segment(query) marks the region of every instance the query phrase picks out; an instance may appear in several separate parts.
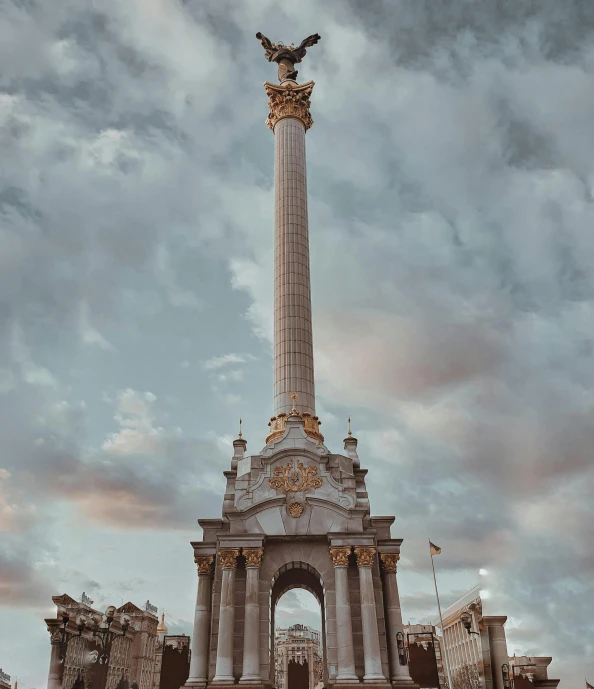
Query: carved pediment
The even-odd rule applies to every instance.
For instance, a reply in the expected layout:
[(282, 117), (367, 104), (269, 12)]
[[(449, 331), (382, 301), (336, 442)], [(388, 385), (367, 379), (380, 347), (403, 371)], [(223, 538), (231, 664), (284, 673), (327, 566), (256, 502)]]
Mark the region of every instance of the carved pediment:
[(129, 601), (117, 609), (117, 613), (134, 614), (144, 614), (145, 611), (135, 605)]

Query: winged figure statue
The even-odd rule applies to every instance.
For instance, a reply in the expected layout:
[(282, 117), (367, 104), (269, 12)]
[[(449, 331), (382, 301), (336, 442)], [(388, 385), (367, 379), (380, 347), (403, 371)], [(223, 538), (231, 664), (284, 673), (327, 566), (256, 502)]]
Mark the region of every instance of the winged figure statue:
[(264, 48), (266, 59), (270, 62), (276, 62), (278, 65), (278, 74), (279, 82), (282, 83), (287, 80), (295, 81), (298, 73), (294, 68), (295, 64), (301, 62), (306, 53), (306, 49), (316, 44), (320, 39), (319, 34), (313, 34), (302, 41), (300, 45), (296, 47), (293, 43), (288, 47), (281, 42), (277, 43), (273, 43), (266, 37), (262, 33), (258, 32), (256, 36), (261, 42)]

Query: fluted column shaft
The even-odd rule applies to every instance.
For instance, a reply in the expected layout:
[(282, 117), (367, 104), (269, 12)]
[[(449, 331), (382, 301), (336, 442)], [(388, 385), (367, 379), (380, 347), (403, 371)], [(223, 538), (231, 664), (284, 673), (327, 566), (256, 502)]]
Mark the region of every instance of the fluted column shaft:
[(208, 677), (208, 652), (211, 612), (211, 596), (212, 588), (211, 584), (212, 564), (214, 560), (214, 556), (195, 556), (198, 573), (198, 583), (192, 641), (190, 672), (186, 685), (205, 685)]
[(363, 678), (364, 682), (386, 682), (382, 670), (377, 615), (373, 582), (372, 569), (375, 547), (355, 547), (355, 551), (359, 572), (362, 623), (365, 673)]
[[(402, 665), (398, 643), (398, 633), (402, 634), (402, 644), (405, 645), (404, 632), (397, 580), (397, 563), (399, 559), (399, 555), (395, 553), (381, 553), (380, 557), (384, 572), (384, 587), (386, 604), (391, 664), (391, 678), (393, 682), (412, 682), (409, 670), (408, 663)], [(405, 652), (401, 659), (406, 659)]]
[(246, 559), (246, 585), (245, 608), (244, 641), (243, 668), (241, 683), (261, 683), (260, 668), (260, 617), (259, 594), (259, 575), (263, 552), (262, 548), (243, 548), (243, 553)]
[(233, 649), (235, 614), (235, 587), (236, 559), (239, 554), (239, 549), (219, 549), (218, 555), (222, 568), (222, 583), (219, 613), (219, 620), (216, 667), (214, 682), (229, 683), (234, 683), (233, 666)]
[(311, 306), (305, 144), (305, 124), (297, 117), (285, 117), (277, 122), (274, 128), (275, 138), (275, 248), (274, 359), (274, 415), (281, 413), (289, 414), (294, 404), (289, 395), (294, 392), (298, 396), (296, 404), (299, 411), (315, 415), (314, 377)]
[(351, 549), (350, 547), (330, 547), (330, 554), (334, 565), (336, 605), (336, 627), (338, 654), (338, 671), (336, 680), (340, 682), (359, 682), (355, 670), (351, 610), (348, 586), (348, 560)]

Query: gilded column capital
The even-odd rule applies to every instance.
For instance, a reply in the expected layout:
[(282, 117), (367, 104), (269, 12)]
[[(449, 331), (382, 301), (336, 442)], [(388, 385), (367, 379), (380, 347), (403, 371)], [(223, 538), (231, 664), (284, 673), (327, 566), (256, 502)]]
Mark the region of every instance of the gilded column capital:
[(265, 124), (273, 131), (279, 120), (289, 117), (299, 119), (307, 130), (314, 124), (309, 109), (311, 104), (310, 99), (314, 84), (313, 80), (301, 85), (289, 81), (281, 85), (277, 85), (266, 82), (264, 86), (269, 99), (269, 114)]
[(351, 552), (351, 546), (335, 546), (329, 548), (330, 554), (332, 561), (334, 567), (348, 567), (348, 559)]
[(377, 549), (373, 546), (356, 546), (354, 549), (358, 567), (371, 567), (373, 564), (373, 559)]
[(214, 555), (196, 555), (194, 559), (197, 566), (197, 570), (198, 574), (210, 574), (212, 570), (212, 565), (214, 561)]
[(238, 547), (234, 549), (218, 549), (218, 558), (222, 568), (225, 569), (236, 569), (237, 563), (237, 557), (241, 551)]
[(263, 548), (243, 548), (242, 551), (246, 561), (246, 568), (258, 568), (261, 566), (263, 555)]
[(395, 553), (380, 553), (380, 558), (383, 568), (386, 573), (395, 573), (397, 570), (397, 564), (400, 558), (400, 555)]

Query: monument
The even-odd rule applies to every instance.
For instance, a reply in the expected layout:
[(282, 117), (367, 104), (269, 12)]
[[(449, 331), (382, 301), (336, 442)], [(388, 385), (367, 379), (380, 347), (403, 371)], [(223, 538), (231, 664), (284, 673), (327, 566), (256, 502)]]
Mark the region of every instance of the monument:
[(305, 147), (305, 133), (313, 124), (309, 104), (315, 82), (297, 84), (295, 66), (321, 38), (315, 33), (297, 47), (275, 44), (259, 33), (268, 60), (278, 64), (279, 84), (264, 83), (269, 100), (268, 125), (275, 137), (274, 410), (263, 449), (257, 455), (246, 454), (247, 442), (240, 436), (233, 442), (234, 452), (226, 478), (221, 519), (198, 519), (203, 531), (202, 541), (192, 542), (198, 577), (190, 671), (186, 687), (223, 687), (235, 684), (268, 687), (274, 686), (274, 638), (276, 601), (290, 588), (301, 587), (311, 592), (320, 603), (322, 624), (323, 685), (337, 689), (361, 683), (383, 689), (416, 686), (409, 675), (397, 580), (397, 569), (402, 539), (392, 538), (390, 529), (395, 517), (372, 516), (365, 481), (366, 473), (357, 454), (357, 440), (350, 431), (344, 442), (344, 455), (331, 452), (325, 445), (315, 408)]

